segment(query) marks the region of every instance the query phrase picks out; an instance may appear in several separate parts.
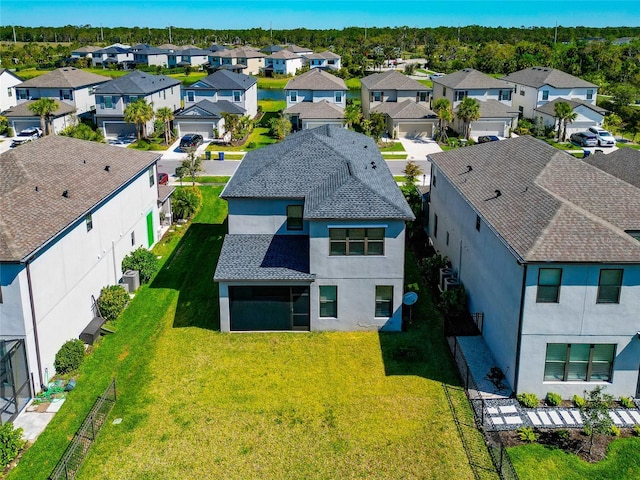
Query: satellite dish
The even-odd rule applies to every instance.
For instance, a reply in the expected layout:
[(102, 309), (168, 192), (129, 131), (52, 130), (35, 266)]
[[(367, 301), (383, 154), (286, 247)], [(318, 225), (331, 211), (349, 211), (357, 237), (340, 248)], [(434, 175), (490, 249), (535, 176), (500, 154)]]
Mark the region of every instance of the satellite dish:
[(403, 304), (409, 306), (410, 306), (416, 303), (418, 299), (418, 294), (415, 292), (407, 292), (407, 293), (403, 295)]

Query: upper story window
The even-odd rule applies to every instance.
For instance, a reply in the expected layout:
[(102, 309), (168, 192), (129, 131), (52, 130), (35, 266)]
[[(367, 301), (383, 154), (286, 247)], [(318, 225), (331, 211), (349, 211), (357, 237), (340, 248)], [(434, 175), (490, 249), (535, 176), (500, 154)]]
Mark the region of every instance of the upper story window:
[(588, 89), (586, 93), (586, 99), (589, 100), (593, 99), (594, 94), (594, 90), (592, 89)]
[(114, 109), (115, 107), (115, 103), (112, 96), (107, 96), (103, 97), (104, 100), (103, 104), (103, 108), (108, 109)]
[(297, 91), (292, 90), (289, 93), (291, 103), (292, 102), (297, 102)]
[(384, 242), (385, 228), (330, 228), (330, 256), (339, 256), (384, 255)]
[(71, 90), (65, 89), (67, 90), (60, 90), (59, 95), (59, 99), (62, 100), (73, 100), (72, 90)]
[(93, 214), (89, 213), (85, 215), (85, 221), (87, 232), (91, 231), (93, 227), (92, 216), (92, 215)]
[(341, 91), (336, 91), (335, 94), (335, 103), (342, 103), (342, 99), (343, 95)]
[(13, 95), (13, 89), (10, 87), (7, 88), (7, 93), (8, 97), (12, 97)]
[(17, 98), (21, 100), (25, 100), (29, 98), (29, 89), (16, 89), (17, 93)]
[(236, 102), (241, 102), (241, 91), (237, 90), (236, 90), (234, 91), (233, 92), (233, 101)]
[(542, 93), (542, 99), (543, 101), (547, 101), (549, 98), (549, 91), (547, 90), (543, 90)]
[(455, 91), (455, 101), (461, 101), (466, 97), (468, 96), (468, 91)]
[(597, 298), (597, 303), (619, 303), (622, 284), (623, 270), (621, 269), (600, 269)]
[(294, 231), (303, 229), (303, 205), (288, 205), (287, 208), (287, 230)]
[(500, 90), (499, 93), (499, 100), (502, 101), (510, 101), (512, 98), (512, 90)]
[(428, 99), (428, 92), (424, 91), (418, 91), (416, 95), (416, 102), (426, 102)]
[(154, 171), (153, 167), (149, 167), (148, 171), (149, 181), (149, 185), (150, 187), (154, 185), (155, 183)]
[(544, 376), (544, 381), (611, 381), (612, 369), (615, 354), (615, 344), (559, 344), (551, 343), (547, 345)]
[(539, 271), (537, 292), (536, 301), (538, 303), (559, 303), (559, 296), (562, 273), (562, 269), (558, 268), (540, 268)]
[(186, 93), (187, 97), (187, 101), (190, 102), (194, 102), (195, 98), (195, 92), (193, 91), (187, 91)]
[(375, 91), (373, 92), (372, 93), (372, 101), (378, 102), (382, 101), (383, 92), (379, 91)]
[(522, 87), (520, 90), (520, 96), (525, 96), (525, 91)]
[(476, 215), (475, 225), (475, 229), (478, 231), (480, 231), (481, 223), (481, 219), (479, 215)]
[(445, 96), (446, 96), (447, 91), (446, 87), (443, 87), (442, 91), (442, 95)]

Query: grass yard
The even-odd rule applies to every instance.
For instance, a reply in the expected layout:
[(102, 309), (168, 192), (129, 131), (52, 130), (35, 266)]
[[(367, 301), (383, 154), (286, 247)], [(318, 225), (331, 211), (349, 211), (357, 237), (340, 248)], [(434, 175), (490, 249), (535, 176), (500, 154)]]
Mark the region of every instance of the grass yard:
[[(219, 333), (217, 287), (211, 280), (226, 229), (226, 203), (217, 197), (222, 187), (203, 187), (204, 206), (182, 237), (184, 226), (153, 250), (162, 257), (162, 268), (150, 285), (143, 287), (116, 323), (117, 333), (104, 337), (80, 369), (77, 386), (36, 444), (28, 450), (8, 479), (46, 479), (93, 402), (113, 377), (117, 377), (118, 401), (87, 458), (77, 479), (144, 479), (223, 478), (303, 479), (356, 478), (381, 479), (444, 478), (469, 479), (473, 477), (444, 394), (443, 383), (460, 384), (441, 332), (440, 321), (424, 288), (413, 311), (414, 324), (405, 332), (228, 334)], [(417, 282), (420, 274), (410, 255), (406, 264), (406, 283)], [(482, 437), (474, 429), (471, 448), (484, 448)], [(467, 406), (464, 394), (460, 389), (458, 401)], [(123, 418), (120, 425), (110, 423), (114, 418)]]
[(606, 458), (599, 462), (593, 464), (584, 461), (574, 454), (566, 453), (560, 449), (554, 449), (538, 444), (525, 445), (511, 448), (508, 451), (520, 480), (544, 480), (548, 479), (579, 480), (631, 480), (640, 478), (640, 461), (638, 457), (638, 452), (640, 448), (640, 438), (630, 437), (631, 438), (616, 439), (609, 446)]
[[(229, 176), (207, 176), (203, 175), (196, 177), (196, 182), (201, 183), (227, 183), (231, 177)], [(187, 176), (182, 180), (186, 186), (192, 182), (192, 177)]]
[(289, 80), (290, 80), (294, 77), (282, 77), (278, 78), (264, 77), (258, 77), (258, 83), (257, 87), (261, 89), (275, 89), (280, 90), (284, 89)]
[(191, 72), (188, 76), (183, 73), (177, 73), (167, 75), (178, 80), (183, 84), (187, 86), (192, 84), (205, 77), (209, 74), (205, 71), (206, 72)]
[(346, 80), (345, 81), (346, 87), (350, 90), (360, 90), (361, 88), (361, 83), (360, 78), (354, 77), (353, 77)]
[(386, 160), (406, 160), (407, 158), (407, 154), (384, 154), (383, 157)]
[(419, 79), (418, 82), (430, 88), (433, 88), (433, 84), (432, 80), (426, 79)]
[(395, 142), (386, 142), (386, 146), (382, 147), (378, 147), (381, 152), (404, 152), (406, 151), (404, 147), (401, 142), (397, 141)]

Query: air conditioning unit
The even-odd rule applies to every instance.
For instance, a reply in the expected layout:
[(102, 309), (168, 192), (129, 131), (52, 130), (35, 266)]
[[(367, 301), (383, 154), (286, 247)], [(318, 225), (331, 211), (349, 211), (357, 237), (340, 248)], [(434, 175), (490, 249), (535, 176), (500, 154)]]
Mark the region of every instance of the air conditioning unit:
[(128, 284), (128, 292), (135, 292), (140, 286), (139, 271), (135, 270), (128, 270), (123, 273), (122, 282)]
[(127, 293), (131, 293), (129, 291), (129, 284), (123, 281), (123, 279), (121, 279), (118, 284), (118, 286), (122, 287)]
[(458, 279), (454, 277), (449, 277), (451, 278), (445, 278), (443, 291), (447, 291), (454, 288), (460, 287), (461, 283)]
[(440, 270), (439, 283), (439, 287), (441, 291), (444, 291), (445, 285), (445, 280), (448, 278), (454, 278), (456, 277), (456, 273), (454, 269), (452, 268), (441, 268)]

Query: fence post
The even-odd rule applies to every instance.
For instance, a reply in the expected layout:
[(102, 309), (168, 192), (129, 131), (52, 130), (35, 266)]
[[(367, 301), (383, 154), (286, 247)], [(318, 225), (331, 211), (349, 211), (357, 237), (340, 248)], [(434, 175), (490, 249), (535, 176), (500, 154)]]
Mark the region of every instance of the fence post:
[(502, 471), (503, 461), (504, 449), (501, 444), (500, 447), (500, 464), (499, 468), (500, 474)]

